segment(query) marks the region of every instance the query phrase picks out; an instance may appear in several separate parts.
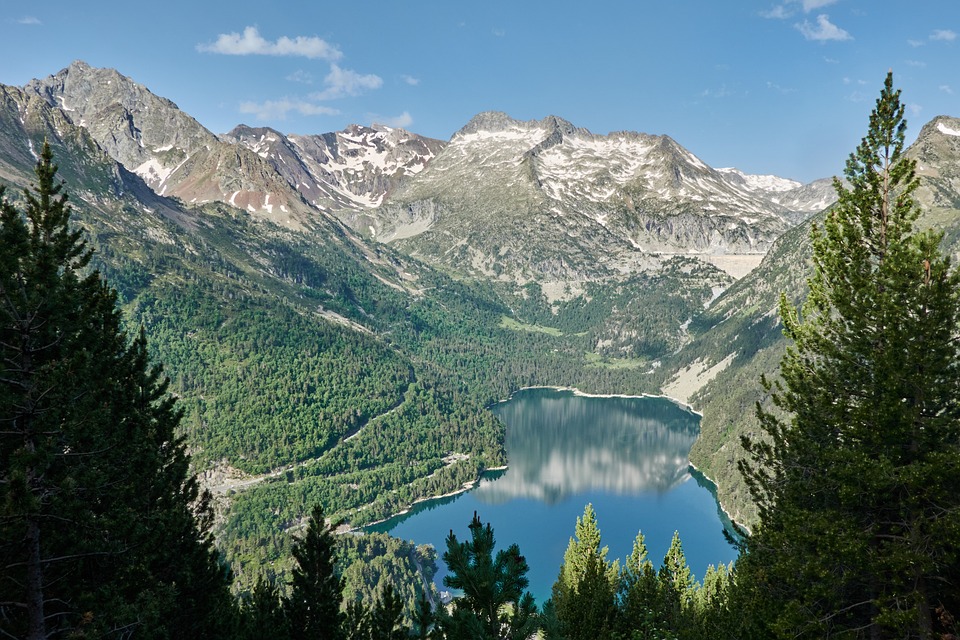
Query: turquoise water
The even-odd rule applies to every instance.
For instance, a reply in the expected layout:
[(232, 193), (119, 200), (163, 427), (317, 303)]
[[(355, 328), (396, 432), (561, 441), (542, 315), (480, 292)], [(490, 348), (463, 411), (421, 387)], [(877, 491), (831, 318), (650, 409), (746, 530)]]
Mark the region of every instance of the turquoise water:
[[(708, 565), (726, 564), (736, 558), (736, 550), (723, 536), (727, 523), (708, 484), (691, 474), (687, 455), (699, 431), (699, 418), (669, 401), (657, 398), (597, 398), (549, 389), (529, 389), (492, 408), (507, 425), (506, 440), (509, 470), (487, 474), (475, 489), (458, 495), (421, 503), (406, 514), (369, 528), (419, 543), (433, 544), (441, 557), (451, 528), (460, 541), (469, 537), (468, 525), (476, 511), (483, 522), (491, 522), (500, 549), (516, 541), (530, 566), (530, 589), (540, 604), (549, 596), (575, 523), (587, 503), (593, 503), (604, 544), (609, 547), (608, 559), (628, 557), (639, 529), (644, 534), (651, 559), (658, 568), (676, 529), (680, 534), (687, 560), (694, 574), (701, 579)], [(441, 563), (438, 587), (445, 570)]]

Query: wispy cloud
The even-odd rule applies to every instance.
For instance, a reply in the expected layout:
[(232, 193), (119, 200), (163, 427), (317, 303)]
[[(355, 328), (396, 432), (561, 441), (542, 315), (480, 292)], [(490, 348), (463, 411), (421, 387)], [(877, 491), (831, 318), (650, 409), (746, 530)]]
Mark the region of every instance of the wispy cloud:
[(804, 14), (836, 3), (839, 0), (786, 0), (779, 4), (774, 6), (768, 10), (759, 12), (762, 17), (772, 19), (786, 19), (792, 17), (796, 12), (797, 4)]
[(777, 5), (768, 10), (760, 12), (761, 17), (772, 19), (786, 19), (792, 16), (795, 13), (785, 4), (783, 5)]
[(924, 108), (920, 105), (915, 103), (908, 103), (907, 106), (911, 114), (911, 117), (916, 117), (920, 115)]
[(939, 86), (939, 90), (949, 95), (953, 95), (955, 93), (954, 92), (950, 85), (944, 84)]
[(338, 115), (339, 111), (329, 107), (298, 99), (283, 98), (278, 100), (270, 100), (259, 103), (250, 101), (242, 103), (239, 108), (241, 113), (253, 115), (260, 120), (284, 120), (290, 112), (294, 112), (306, 116), (329, 115)]
[(379, 88), (383, 81), (379, 76), (372, 74), (363, 75), (349, 69), (344, 69), (335, 64), (331, 64), (331, 72), (324, 78), (325, 90), (310, 95), (312, 99), (318, 101), (330, 100), (348, 96), (357, 96), (365, 91)]
[(784, 87), (776, 83), (768, 81), (766, 84), (768, 89), (772, 90), (784, 95), (795, 93), (797, 92), (797, 89), (788, 87)]
[(41, 21), (37, 18), (33, 16), (25, 16), (15, 21), (19, 24), (24, 25), (42, 25)]
[(954, 42), (957, 38), (957, 33), (951, 30), (945, 29), (938, 29), (933, 31), (929, 37), (929, 40), (934, 41)]
[(286, 80), (303, 84), (312, 84), (314, 80), (313, 75), (309, 72), (302, 70), (298, 70), (286, 76)]
[(413, 124), (414, 120), (408, 111), (404, 111), (402, 114), (391, 117), (371, 116), (371, 121), (383, 124), (390, 127), (399, 128), (406, 128)]
[(819, 41), (823, 42), (828, 41), (839, 41), (852, 40), (853, 38), (847, 31), (830, 22), (828, 15), (824, 14), (819, 14), (815, 25), (806, 20), (802, 23), (795, 25), (807, 40)]
[(295, 56), (332, 61), (340, 60), (342, 53), (337, 47), (317, 37), (298, 36), (294, 37), (282, 36), (275, 41), (269, 41), (262, 37), (256, 27), (250, 26), (245, 28), (242, 34), (238, 33), (220, 34), (215, 42), (197, 45), (197, 51), (230, 55), (252, 55)]
[(734, 95), (734, 91), (730, 89), (724, 84), (719, 89), (706, 89), (701, 92), (700, 97), (705, 98), (725, 98)]
[(838, 1), (836, 0), (802, 0), (803, 11), (807, 13), (820, 8), (834, 4)]
[(401, 75), (401, 80), (408, 85), (415, 86), (419, 85), (420, 81), (418, 78), (405, 74)]
[(495, 28), (492, 30), (492, 34), (496, 37), (500, 37), (501, 38), (506, 36), (506, 32), (505, 29), (501, 28)]
[(924, 68), (927, 66), (927, 62), (910, 59), (904, 61), (906, 65), (917, 68)]

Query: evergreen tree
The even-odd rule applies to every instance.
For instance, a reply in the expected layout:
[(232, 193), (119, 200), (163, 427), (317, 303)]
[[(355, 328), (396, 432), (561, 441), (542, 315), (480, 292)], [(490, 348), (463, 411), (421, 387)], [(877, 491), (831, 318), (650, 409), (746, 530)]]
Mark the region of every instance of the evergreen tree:
[(373, 640), (404, 640), (409, 637), (409, 633), (403, 624), (403, 605), (392, 584), (387, 584), (372, 608), (370, 616), (371, 622), (371, 636)]
[(621, 574), (618, 598), (619, 621), (617, 626), (624, 637), (635, 636), (644, 640), (664, 637), (663, 629), (665, 624), (660, 613), (659, 582), (657, 573), (648, 557), (648, 553), (643, 533), (639, 531)]
[(674, 531), (671, 543), (658, 573), (658, 588), (660, 595), (660, 609), (659, 613), (666, 627), (681, 633), (688, 625), (690, 618), (696, 586), (691, 572), (687, 564), (678, 531)]
[(454, 600), (452, 614), (441, 609), (437, 611), (436, 625), (439, 634), (451, 640), (484, 640), (526, 638), (536, 631), (536, 608), (531, 594), (525, 590), (529, 583), (526, 574), (529, 568), (516, 543), (494, 554), (495, 540), (491, 525), (482, 523), (476, 513), (470, 525), (471, 539), (461, 543), (452, 531), (447, 538), (447, 550), (442, 557), (451, 572), (443, 581), (445, 586), (462, 590), (464, 595)]
[(372, 633), (371, 610), (360, 600), (353, 600), (346, 603), (342, 623), (343, 634), (346, 640), (370, 640)]
[(413, 616), (414, 630), (413, 637), (423, 640), (427, 639), (434, 620), (433, 608), (425, 590), (417, 598)]
[(250, 595), (244, 602), (241, 612), (240, 637), (249, 640), (260, 640), (264, 638), (282, 638), (289, 637), (282, 605), (282, 600), (276, 585), (261, 577)]
[(327, 523), (321, 504), (313, 507), (305, 536), (294, 547), (292, 552), (296, 565), (292, 570), (291, 591), (285, 607), (290, 625), (291, 637), (296, 640), (341, 640), (344, 636), (343, 630), (344, 622), (343, 615), (340, 611), (344, 582), (336, 572), (336, 543), (333, 532), (340, 523)]
[(608, 563), (606, 559), (608, 547), (601, 547), (601, 536), (592, 504), (586, 504), (582, 518), (578, 517), (575, 526), (575, 538), (570, 539), (557, 580), (553, 586), (552, 598), (561, 633), (570, 640), (580, 640), (608, 633), (613, 625), (616, 609), (616, 596), (619, 579), (619, 569), (616, 563)]
[(181, 414), (170, 397), (160, 368), (150, 366), (143, 334), (131, 343), (122, 329), (114, 291), (88, 266), (91, 256), (79, 231), (70, 229), (71, 208), (58, 182), (50, 148), (45, 142), (36, 169), (36, 184), (25, 192), (23, 214), (0, 194), (0, 515), (0, 628), (6, 635), (36, 639), (65, 636), (212, 637), (227, 632), (235, 617), (226, 573), (220, 566), (204, 528), (209, 513), (189, 469), (182, 440), (175, 436)]
[(868, 133), (846, 163), (847, 187), (835, 180), (839, 201), (812, 233), (813, 267), (809, 294), (800, 314), (781, 298), (781, 315), (786, 335), (794, 341), (781, 363), (781, 379), (768, 385), (779, 414), (758, 410), (763, 437), (743, 439), (750, 458), (740, 464), (762, 520), (747, 543), (749, 580), (772, 602), (769, 630), (791, 637), (877, 637), (932, 638), (941, 620), (957, 613), (960, 582), (960, 355), (956, 338), (960, 324), (960, 278), (939, 250), (941, 234), (915, 228), (919, 211), (912, 195), (918, 184), (913, 161), (904, 156), (904, 109), (889, 73), (871, 116)]

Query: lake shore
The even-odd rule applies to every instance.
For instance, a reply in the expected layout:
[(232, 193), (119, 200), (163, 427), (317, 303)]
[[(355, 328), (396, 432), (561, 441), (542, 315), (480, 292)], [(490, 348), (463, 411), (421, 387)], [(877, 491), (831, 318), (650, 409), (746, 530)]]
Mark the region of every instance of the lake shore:
[[(702, 418), (703, 414), (688, 403), (666, 394), (651, 394), (647, 393), (639, 394), (595, 394), (584, 392), (575, 387), (569, 387), (545, 385), (523, 387), (512, 393), (506, 399), (498, 401), (494, 405), (510, 401), (516, 394), (525, 390), (546, 389), (569, 392), (576, 396), (598, 398), (630, 398), (637, 399), (644, 398), (661, 399), (669, 401), (692, 414)], [(714, 479), (706, 474), (688, 459), (688, 464), (713, 485), (715, 489), (714, 493), (718, 506), (731, 523), (750, 534), (750, 529), (744, 524), (737, 521), (716, 494), (719, 485)]]

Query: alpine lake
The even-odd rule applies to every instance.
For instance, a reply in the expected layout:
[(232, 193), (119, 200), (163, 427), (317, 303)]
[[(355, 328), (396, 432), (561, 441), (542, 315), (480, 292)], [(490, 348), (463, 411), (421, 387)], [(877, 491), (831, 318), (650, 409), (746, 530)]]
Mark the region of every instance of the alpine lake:
[(578, 518), (588, 503), (593, 504), (608, 560), (628, 558), (638, 531), (644, 534), (650, 560), (658, 569), (675, 531), (679, 532), (687, 562), (699, 581), (709, 565), (729, 564), (738, 554), (723, 532), (733, 533), (730, 521), (718, 506), (712, 483), (689, 466), (688, 453), (699, 432), (699, 416), (669, 400), (649, 397), (592, 397), (554, 389), (525, 389), (492, 409), (506, 424), (506, 447), (509, 469), (485, 473), (475, 487), (459, 494), (418, 503), (406, 513), (366, 528), (420, 544), (432, 544), (438, 551), (437, 585), (441, 590), (446, 568), (441, 559), (451, 529), (459, 541), (470, 539), (469, 526), (474, 514), (493, 527), (498, 550), (516, 542), (529, 565), (529, 589), (540, 605), (549, 597)]

